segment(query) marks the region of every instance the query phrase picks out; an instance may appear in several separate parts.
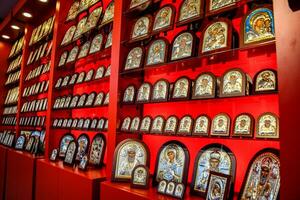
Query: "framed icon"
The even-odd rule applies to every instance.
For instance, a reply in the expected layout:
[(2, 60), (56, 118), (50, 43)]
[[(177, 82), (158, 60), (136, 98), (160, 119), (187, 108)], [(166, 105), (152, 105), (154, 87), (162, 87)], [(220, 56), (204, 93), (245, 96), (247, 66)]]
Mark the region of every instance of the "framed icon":
[(93, 38), (91, 45), (91, 47), (89, 53), (90, 54), (92, 54), (100, 51), (102, 46), (103, 40), (103, 36), (101, 33), (97, 35)]
[(97, 95), (96, 92), (94, 92), (90, 93), (87, 97), (87, 99), (84, 106), (86, 107), (90, 107), (93, 106), (96, 96)]
[(83, 118), (81, 118), (78, 120), (77, 127), (75, 128), (79, 129), (83, 129), (85, 119)]
[(98, 119), (96, 118), (94, 118), (91, 123), (90, 129), (94, 130), (95, 129), (96, 129), (98, 121)]
[(105, 45), (104, 49), (105, 48), (106, 49), (112, 46), (112, 32), (111, 30), (107, 37)]
[(138, 165), (142, 165), (149, 166), (149, 150), (147, 146), (141, 141), (132, 139), (127, 139), (119, 143), (115, 150), (114, 157), (113, 168), (112, 177), (112, 181), (116, 181), (129, 182), (131, 179), (133, 169)]
[(70, 142), (75, 140), (73, 135), (69, 134), (65, 134), (61, 139), (60, 141), (59, 152), (59, 157), (60, 157), (64, 158), (66, 154), (67, 149)]
[(74, 85), (76, 83), (78, 75), (78, 73), (74, 73), (76, 74), (73, 74), (69, 82), (69, 85)]
[(172, 196), (173, 196), (175, 189), (175, 182), (169, 181), (171, 182), (168, 182), (166, 189), (165, 194)]
[(162, 64), (167, 62), (168, 52), (168, 45), (169, 47), (168, 41), (164, 38), (160, 38), (155, 40), (154, 40), (150, 43), (148, 48), (147, 51), (146, 61), (145, 65), (147, 66), (151, 66), (159, 64)]
[(149, 177), (150, 175), (148, 167), (147, 167), (144, 165), (137, 165), (132, 171), (131, 183), (131, 187), (133, 188), (137, 188), (146, 189), (149, 187)]
[(73, 119), (73, 120), (71, 128), (75, 129), (77, 127), (78, 119), (77, 118)]
[[(35, 137), (33, 137), (31, 136), (28, 141), (25, 148), (25, 151), (30, 152), (34, 149), (33, 148), (35, 141)], [(8, 140), (6, 144), (8, 145)], [(8, 138), (9, 140), (9, 136), (8, 134)]]
[(196, 79), (193, 85), (192, 99), (200, 99), (215, 98), (216, 90), (216, 82), (217, 82), (215, 77), (214, 74), (213, 74), (209, 72), (203, 72), (205, 73), (201, 73)]
[(121, 127), (121, 131), (129, 132), (129, 130), (131, 122), (131, 117), (126, 117), (123, 121)]
[(194, 56), (195, 46), (196, 41), (196, 37), (194, 34), (194, 33), (187, 31), (182, 31), (184, 32), (180, 32), (175, 38), (172, 43), (171, 61), (173, 61), (191, 57)]
[(142, 119), (140, 127), (140, 131), (144, 133), (149, 133), (150, 131), (152, 120), (153, 119), (149, 116), (146, 116)]
[(157, 189), (158, 193), (165, 194), (167, 183), (167, 181), (163, 180), (161, 180), (158, 185), (158, 188)]
[(201, 115), (199, 116), (195, 119), (194, 126), (193, 130), (192, 135), (197, 136), (207, 136), (209, 135), (210, 127), (210, 118), (206, 115)]
[(68, 85), (70, 78), (70, 76), (68, 75), (66, 76), (65, 76), (61, 85), (61, 87), (64, 87)]
[(66, 17), (66, 22), (71, 21), (75, 19), (76, 19), (77, 15), (78, 15), (79, 5), (80, 5), (79, 1), (74, 1), (74, 2), (71, 6), (68, 12), (67, 19)]
[(79, 13), (83, 11), (88, 9), (90, 4), (90, 0), (83, 0), (79, 2), (81, 3), (80, 4), (78, 12)]
[(152, 96), (151, 100), (154, 102), (163, 102), (168, 100), (169, 94), (169, 82), (165, 79), (160, 79), (154, 84), (153, 89)]
[(85, 171), (87, 168), (88, 162), (88, 158), (86, 155), (82, 157), (79, 163), (78, 168), (79, 169), (83, 171)]
[[(246, 199), (252, 196), (256, 196), (259, 200), (267, 197), (265, 196), (268, 195), (268, 198), (279, 199), (280, 181), (281, 177), (280, 176), (280, 166), (279, 151), (274, 149), (264, 149), (258, 152), (252, 159), (249, 164), (240, 193), (239, 198), (242, 199)], [(260, 193), (255, 192), (263, 189), (264, 192)]]
[(73, 41), (75, 41), (81, 37), (84, 31), (86, 25), (87, 19), (87, 17), (83, 17), (82, 20), (81, 18), (77, 25), (76, 30), (73, 37)]
[(57, 127), (58, 121), (60, 119), (54, 119), (53, 122), (52, 126), (55, 127)]
[(187, 24), (201, 19), (202, 17), (203, 19), (204, 11), (204, 1), (202, 0), (192, 0), (194, 1), (188, 0), (183, 0), (179, 7), (179, 13), (177, 19), (177, 26), (179, 26)]
[(131, 124), (130, 125), (129, 132), (138, 132), (139, 131), (140, 123), (141, 120), (140, 117), (134, 117), (132, 120)]
[(188, 150), (185, 145), (178, 141), (173, 140), (166, 143), (162, 145), (158, 152), (156, 162), (155, 172), (153, 178), (153, 185), (157, 185), (160, 181), (164, 180), (169, 182), (171, 181), (175, 183), (181, 183), (186, 184), (187, 182), (187, 177), (189, 162), (189, 154)]
[(74, 163), (74, 161), (76, 154), (77, 145), (75, 141), (71, 141), (68, 146), (64, 160), (64, 164), (73, 165)]
[(167, 31), (171, 29), (173, 29), (175, 14), (176, 10), (172, 4), (167, 4), (158, 10), (158, 11), (155, 15), (152, 30), (152, 34), (154, 34)]
[(76, 26), (74, 25), (75, 26), (71, 26), (67, 31), (65, 34), (63, 39), (61, 43), (61, 46), (64, 46), (72, 42), (72, 40), (76, 30)]
[(259, 72), (255, 75), (255, 80), (254, 82), (255, 86), (254, 87), (255, 93), (259, 94), (260, 93), (268, 93), (275, 92), (278, 90), (277, 77), (277, 72), (274, 70), (270, 69), (266, 69)]
[(100, 17), (101, 17), (102, 9), (102, 7), (97, 7), (99, 8), (96, 8), (90, 13), (86, 22), (86, 25), (84, 27), (83, 33), (85, 33), (95, 28), (96, 27)]
[(144, 51), (142, 47), (136, 47), (132, 49), (131, 49), (127, 56), (124, 70), (126, 71), (134, 69), (140, 68), (143, 62), (142, 63), (144, 52)]
[(63, 121), (62, 126), (62, 128), (66, 128), (68, 120), (66, 117)]
[(267, 42), (275, 40), (275, 30), (274, 17), (272, 7), (272, 5), (263, 5), (263, 6), (256, 8), (253, 9), (248, 12), (243, 19), (241, 23), (240, 38), (240, 46), (243, 47), (252, 45), (256, 45), (260, 43)]
[(123, 103), (129, 104), (130, 103), (134, 103), (135, 97), (135, 87), (132, 85), (131, 85), (127, 87), (124, 92), (123, 99)]
[(220, 113), (213, 118), (212, 123), (211, 132), (211, 136), (229, 136), (230, 134), (230, 117), (225, 113)]
[(91, 45), (90, 41), (87, 41), (87, 42), (83, 44), (80, 51), (77, 59), (83, 58), (87, 56), (90, 48), (90, 43)]
[(180, 135), (191, 135), (193, 124), (193, 120), (191, 116), (187, 115), (183, 117), (182, 117), (179, 123), (177, 134)]
[(97, 125), (97, 130), (104, 130), (105, 119), (104, 118), (100, 118)]
[(183, 198), (185, 191), (185, 185), (181, 183), (177, 183), (179, 184), (176, 184), (175, 190), (173, 196), (180, 199), (184, 199)]
[(190, 94), (190, 79), (187, 77), (181, 77), (177, 79), (173, 86), (172, 95), (172, 100), (182, 100), (189, 99)]
[(92, 119), (88, 118), (84, 120), (84, 123), (82, 128), (86, 130), (89, 130), (91, 122), (91, 120)]
[(103, 102), (104, 97), (104, 93), (103, 92), (99, 92), (96, 97), (95, 101), (94, 102), (94, 106), (101, 106)]
[(151, 128), (150, 133), (162, 134), (163, 133), (164, 123), (165, 125), (165, 120), (163, 116), (158, 116), (154, 118), (152, 124)]
[(201, 40), (201, 53), (204, 54), (214, 53), (215, 52), (227, 50), (232, 48), (232, 26), (231, 21), (225, 18), (219, 18), (209, 23), (204, 29)]
[(103, 163), (104, 155), (106, 147), (106, 140), (104, 135), (100, 133), (99, 133), (95, 135), (92, 141), (90, 150), (89, 159), (89, 164), (95, 166), (101, 166)]
[[(206, 198), (205, 194), (208, 186), (208, 181), (210, 172), (217, 172), (232, 176), (231, 180), (235, 180), (236, 159), (233, 153), (225, 145), (219, 144), (211, 144), (204, 147), (199, 151), (195, 160), (193, 174), (193, 178), (191, 184), (191, 193)], [(234, 190), (233, 189), (234, 181), (232, 181), (230, 185), (230, 191)]]
[(234, 123), (234, 127), (233, 136), (248, 137), (252, 137), (253, 135), (253, 133), (254, 119), (252, 115), (248, 113), (240, 113), (235, 119)]
[(89, 142), (90, 144), (89, 137), (87, 134), (82, 134), (78, 137), (77, 142), (77, 152), (76, 154), (75, 161), (81, 161), (82, 158), (87, 154), (89, 147)]
[(150, 100), (151, 94), (151, 90), (152, 88), (150, 83), (143, 83), (140, 87), (138, 91), (136, 102), (139, 103), (149, 102)]
[(70, 51), (68, 58), (66, 62), (66, 64), (73, 62), (76, 60), (79, 49), (79, 48), (80, 47), (76, 46)]
[(210, 200), (218, 198), (218, 199), (223, 200), (228, 199), (229, 194), (229, 190), (231, 178), (231, 176), (213, 171), (209, 173), (208, 185), (206, 191), (206, 200)]
[(247, 92), (246, 87), (248, 88), (249, 87), (245, 85), (248, 85), (247, 78), (244, 72), (240, 69), (233, 69), (226, 71), (221, 78), (220, 91), (219, 97), (230, 97), (241, 96), (245, 96)]
[(218, 15), (219, 14), (233, 9), (236, 8), (237, 4), (238, 1), (241, 1), (239, 0), (224, 0), (218, 1), (210, 0), (206, 0), (206, 16)]
[(131, 0), (130, 4), (129, 5), (128, 12), (131, 12), (139, 10), (143, 10), (147, 8), (151, 3), (151, 0)]
[(15, 149), (19, 150), (23, 150), (26, 142), (26, 139), (24, 135), (20, 135), (22, 136), (19, 136), (17, 140), (15, 145)]
[(111, 74), (111, 65), (109, 65), (106, 69), (105, 74), (104, 72), (104, 77), (109, 77)]
[(105, 67), (104, 66), (100, 66), (97, 70), (94, 78), (95, 80), (103, 78), (105, 70)]
[(164, 129), (164, 133), (175, 135), (177, 130), (178, 122), (179, 121), (177, 117), (174, 115), (173, 115), (169, 117), (166, 121)]
[(152, 18), (150, 15), (146, 15), (142, 17), (141, 17), (134, 22), (136, 23), (134, 23), (130, 37), (130, 42), (134, 42), (146, 39), (150, 37), (150, 33), (152, 25)]
[(256, 130), (257, 130), (256, 134), (256, 138), (271, 138), (278, 139), (279, 137), (279, 120), (277, 116), (273, 113), (267, 112), (262, 114), (258, 117)]
[(109, 104), (109, 91), (105, 96), (103, 104), (103, 106), (105, 106)]
[(76, 84), (79, 84), (83, 82), (85, 78), (86, 74), (83, 70), (82, 72), (80, 72), (77, 79)]
[(92, 80), (94, 74), (94, 70), (92, 69), (88, 71), (85, 78), (84, 82), (87, 82)]
[(68, 55), (68, 51), (64, 51), (61, 55), (59, 62), (58, 67), (62, 67), (61, 66), (65, 65)]
[(52, 161), (56, 161), (58, 153), (58, 149), (53, 149), (51, 153), (50, 160)]
[(67, 126), (65, 127), (70, 128), (71, 128), (73, 120), (71, 117), (69, 120), (68, 118)]
[(75, 97), (74, 95), (71, 101), (71, 103), (69, 107), (72, 108), (73, 108), (77, 107), (78, 101), (80, 97), (79, 95), (75, 95)]
[(112, 22), (114, 18), (114, 0), (112, 0), (108, 5), (106, 9), (100, 26), (103, 26)]

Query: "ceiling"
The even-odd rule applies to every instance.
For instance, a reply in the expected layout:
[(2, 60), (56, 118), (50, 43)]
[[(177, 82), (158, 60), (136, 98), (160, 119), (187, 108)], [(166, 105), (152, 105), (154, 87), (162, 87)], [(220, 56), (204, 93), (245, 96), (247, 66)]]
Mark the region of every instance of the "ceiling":
[(13, 5), (15, 5), (18, 0), (0, 0), (0, 22), (7, 16)]

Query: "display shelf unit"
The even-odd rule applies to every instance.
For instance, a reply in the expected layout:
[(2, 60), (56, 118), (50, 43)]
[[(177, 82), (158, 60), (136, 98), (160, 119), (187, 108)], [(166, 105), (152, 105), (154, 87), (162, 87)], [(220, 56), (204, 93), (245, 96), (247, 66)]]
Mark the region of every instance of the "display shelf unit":
[(5, 147), (1, 145), (0, 148), (0, 161), (1, 159), (0, 166), (0, 195), (1, 193), (0, 199), (3, 200), (5, 199), (5, 191), (6, 175), (6, 165), (7, 161), (6, 163), (7, 155), (7, 147)]

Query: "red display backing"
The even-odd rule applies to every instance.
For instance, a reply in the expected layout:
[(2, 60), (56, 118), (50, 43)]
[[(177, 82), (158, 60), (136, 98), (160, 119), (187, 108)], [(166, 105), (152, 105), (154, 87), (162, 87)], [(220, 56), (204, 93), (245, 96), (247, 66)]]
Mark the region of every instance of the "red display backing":
[(6, 164), (7, 152), (7, 148), (3, 146), (0, 146), (0, 200), (4, 200), (5, 196), (5, 189), (6, 173)]
[(75, 169), (63, 165), (62, 161), (56, 162), (50, 162), (44, 159), (37, 161), (36, 172), (36, 184), (35, 197), (37, 200), (70, 199), (99, 199), (99, 192), (100, 182), (106, 180), (106, 172), (105, 168), (101, 169), (90, 169), (85, 172), (79, 171), (77, 167)]
[(29, 154), (22, 152), (16, 151), (8, 148), (7, 155), (7, 163), (6, 178), (6, 182), (5, 199), (10, 200), (32, 200), (34, 196), (33, 192), (35, 184), (35, 165), (37, 158)]

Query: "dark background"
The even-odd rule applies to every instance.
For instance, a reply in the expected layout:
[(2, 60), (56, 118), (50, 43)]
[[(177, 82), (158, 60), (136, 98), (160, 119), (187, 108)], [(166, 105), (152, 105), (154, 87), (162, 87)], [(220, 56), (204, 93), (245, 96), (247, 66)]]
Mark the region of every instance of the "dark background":
[(7, 16), (12, 7), (17, 1), (18, 0), (0, 0), (0, 21), (1, 23), (4, 17), (5, 19), (6, 14)]

